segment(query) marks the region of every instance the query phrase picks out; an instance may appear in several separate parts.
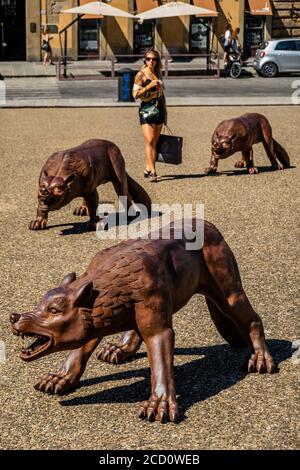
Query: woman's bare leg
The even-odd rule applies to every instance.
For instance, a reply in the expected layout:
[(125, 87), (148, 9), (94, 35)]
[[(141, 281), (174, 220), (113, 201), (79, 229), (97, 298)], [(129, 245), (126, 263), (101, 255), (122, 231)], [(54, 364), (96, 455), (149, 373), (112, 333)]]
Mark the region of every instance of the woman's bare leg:
[(155, 170), (156, 148), (156, 142), (155, 125), (145, 124), (141, 125), (144, 137), (146, 146), (146, 170), (150, 171), (155, 174)]
[[(158, 141), (160, 135), (162, 131), (163, 125), (164, 124), (158, 124), (160, 125), (155, 125), (155, 151), (156, 149), (156, 145)], [(155, 155), (155, 160), (156, 158), (156, 153)]]

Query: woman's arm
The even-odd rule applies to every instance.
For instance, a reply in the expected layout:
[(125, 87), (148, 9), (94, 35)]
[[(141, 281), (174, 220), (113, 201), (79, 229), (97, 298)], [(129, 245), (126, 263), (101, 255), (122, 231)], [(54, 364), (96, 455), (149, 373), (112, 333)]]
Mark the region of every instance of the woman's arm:
[(132, 94), (135, 99), (142, 98), (153, 88), (156, 87), (156, 86), (159, 81), (157, 80), (152, 80), (148, 85), (144, 86), (143, 85), (143, 75), (144, 75), (141, 71), (139, 72), (138, 72), (135, 78)]
[(143, 74), (140, 72), (138, 72), (135, 77), (132, 93), (133, 97), (136, 99), (140, 98), (142, 96), (146, 93), (145, 88), (147, 87), (143, 87), (143, 82), (142, 77), (143, 79)]

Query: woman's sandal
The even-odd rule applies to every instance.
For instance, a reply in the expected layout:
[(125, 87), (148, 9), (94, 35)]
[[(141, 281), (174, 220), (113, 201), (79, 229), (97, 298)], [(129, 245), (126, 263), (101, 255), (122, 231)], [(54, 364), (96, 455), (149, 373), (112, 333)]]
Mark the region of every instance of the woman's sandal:
[(158, 182), (159, 180), (159, 178), (157, 174), (155, 173), (151, 173), (150, 176), (150, 182)]
[(150, 178), (151, 176), (151, 170), (146, 170), (145, 168), (144, 173), (144, 177), (146, 178)]

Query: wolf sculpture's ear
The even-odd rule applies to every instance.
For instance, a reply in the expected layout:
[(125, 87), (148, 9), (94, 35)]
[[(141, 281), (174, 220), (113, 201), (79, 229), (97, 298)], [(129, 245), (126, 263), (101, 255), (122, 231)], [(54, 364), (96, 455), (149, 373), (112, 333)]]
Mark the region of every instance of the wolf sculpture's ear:
[(87, 282), (81, 286), (76, 294), (74, 303), (74, 307), (85, 306), (90, 299), (91, 299), (93, 290), (93, 283), (91, 282)]
[(69, 188), (69, 186), (75, 178), (75, 174), (74, 173), (70, 175), (64, 180), (65, 185), (66, 184)]
[(64, 277), (60, 284), (60, 287), (65, 287), (69, 285), (71, 283), (76, 280), (76, 276), (75, 272), (72, 272), (70, 273)]

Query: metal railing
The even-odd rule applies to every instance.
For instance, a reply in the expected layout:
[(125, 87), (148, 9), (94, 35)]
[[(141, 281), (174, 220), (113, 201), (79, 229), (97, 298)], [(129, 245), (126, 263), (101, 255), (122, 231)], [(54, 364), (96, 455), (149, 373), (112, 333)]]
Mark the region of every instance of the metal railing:
[(164, 74), (164, 78), (176, 78), (180, 75), (186, 78), (205, 78), (209, 77), (216, 78), (220, 78), (220, 54), (209, 53), (211, 54), (163, 54)]
[[(121, 69), (128, 68), (138, 71), (143, 64), (143, 55), (133, 54), (117, 55), (108, 56), (106, 60), (93, 60), (91, 64), (83, 60), (74, 62), (67, 57), (59, 58), (56, 64), (56, 78), (59, 80), (74, 79), (88, 80), (103, 79), (115, 79)], [(162, 54), (162, 71), (164, 79), (178, 78), (178, 76), (189, 78), (220, 78), (220, 55), (215, 53), (209, 54)], [(92, 59), (92, 56), (79, 56), (78, 59)], [(87, 72), (81, 74), (81, 70)]]
[[(115, 69), (114, 65), (115, 61), (115, 56), (108, 57), (104, 60), (99, 60), (98, 56), (94, 61), (93, 56), (78, 56), (79, 62), (73, 63), (75, 62), (67, 57), (59, 58), (56, 64), (56, 77), (58, 80), (75, 79), (94, 79), (115, 79)], [(79, 59), (88, 59), (92, 60), (92, 64), (87, 64), (87, 62), (83, 60), (82, 61)], [(94, 71), (94, 73), (85, 73), (81, 74), (80, 71)], [(76, 74), (71, 73), (76, 70)]]

